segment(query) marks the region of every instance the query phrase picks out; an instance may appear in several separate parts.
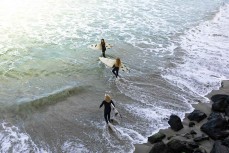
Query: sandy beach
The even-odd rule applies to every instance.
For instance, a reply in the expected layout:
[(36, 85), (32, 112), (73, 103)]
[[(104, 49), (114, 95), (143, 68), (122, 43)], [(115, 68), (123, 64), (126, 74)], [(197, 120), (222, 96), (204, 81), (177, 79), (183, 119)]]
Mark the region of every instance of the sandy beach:
[[(185, 116), (184, 120), (182, 121), (184, 128), (176, 132), (169, 127), (170, 128), (164, 129), (160, 129), (159, 132), (164, 133), (166, 136), (167, 137), (162, 140), (165, 144), (166, 143), (168, 142), (168, 138), (175, 135), (184, 135), (191, 131), (192, 130), (196, 131), (198, 136), (199, 135), (206, 134), (201, 131), (200, 132), (200, 127), (206, 122), (207, 118), (206, 118), (200, 122), (199, 123), (195, 122), (196, 125), (193, 127), (189, 127), (189, 122), (190, 122), (187, 116), (190, 113), (186, 113)], [(222, 80), (222, 85), (219, 90), (214, 90), (207, 95), (205, 96), (210, 99), (213, 95), (218, 94), (225, 94), (229, 95), (229, 82), (228, 80), (224, 80), (223, 82)], [(199, 110), (203, 112), (208, 116), (209, 116), (211, 112), (212, 102), (211, 100), (210, 103), (204, 103), (192, 104), (193, 108)], [(153, 145), (149, 142), (148, 142), (144, 144), (135, 144), (135, 149), (134, 153), (149, 153)], [(201, 144), (202, 147), (209, 153), (212, 149), (214, 142), (212, 139), (207, 140), (209, 141), (203, 141)], [(183, 137), (179, 137), (180, 140), (184, 140), (184, 138)]]

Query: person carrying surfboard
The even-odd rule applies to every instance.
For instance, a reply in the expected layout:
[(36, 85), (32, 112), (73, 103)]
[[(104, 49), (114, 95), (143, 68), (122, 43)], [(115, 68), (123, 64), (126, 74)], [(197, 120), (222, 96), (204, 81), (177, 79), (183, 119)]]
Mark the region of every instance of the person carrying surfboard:
[(104, 39), (101, 39), (101, 40), (102, 54), (104, 58), (106, 58), (105, 55), (106, 48), (106, 44)]
[(109, 123), (107, 122), (111, 122), (110, 119), (111, 106), (112, 104), (115, 108), (115, 106), (112, 100), (111, 101), (111, 97), (109, 95), (105, 94), (105, 97), (100, 106), (100, 109), (104, 104), (104, 117), (107, 124)]
[(113, 70), (112, 71), (113, 73), (116, 77), (117, 79), (118, 75), (119, 69), (121, 65), (121, 61), (120, 58), (116, 58), (115, 64), (113, 66)]

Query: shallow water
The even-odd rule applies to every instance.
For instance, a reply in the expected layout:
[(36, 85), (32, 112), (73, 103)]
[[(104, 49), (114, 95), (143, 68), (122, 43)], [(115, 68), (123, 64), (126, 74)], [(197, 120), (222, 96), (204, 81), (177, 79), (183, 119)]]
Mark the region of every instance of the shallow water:
[[(171, 113), (176, 114), (183, 118), (185, 113), (192, 110), (191, 104), (200, 101), (205, 102), (209, 101), (204, 96), (212, 90), (219, 88), (221, 79), (229, 79), (228, 62), (229, 35), (228, 31), (229, 23), (229, 5), (227, 0), (217, 0), (191, 1), (187, 2), (166, 0), (160, 1), (134, 1), (130, 0), (122, 1), (101, 1), (95, 0), (91, 1), (71, 0), (46, 1), (42, 0), (37, 1), (25, 0), (0, 0), (0, 102), (0, 138), (1, 152), (133, 152), (134, 148), (133, 144), (147, 141), (146, 137), (155, 132), (160, 128), (167, 127), (167, 120)], [(131, 69), (131, 73), (120, 72), (121, 78), (117, 81), (113, 76), (110, 69), (105, 67), (97, 58), (102, 55), (100, 51), (91, 50), (86, 46), (98, 42), (102, 38), (115, 46), (105, 54), (110, 57), (119, 57)], [(103, 118), (103, 110), (98, 108), (105, 92), (110, 93), (123, 117), (115, 128), (115, 132), (109, 131), (106, 127)]]

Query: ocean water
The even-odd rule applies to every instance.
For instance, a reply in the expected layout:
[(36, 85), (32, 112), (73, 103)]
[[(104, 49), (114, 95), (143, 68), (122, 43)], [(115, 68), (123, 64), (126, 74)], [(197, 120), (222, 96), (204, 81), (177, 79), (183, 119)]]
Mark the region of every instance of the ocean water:
[[(131, 0), (64, 0), (0, 0), (0, 148), (0, 152), (73, 152), (87, 153), (92, 152), (134, 152), (134, 144), (146, 142), (148, 137), (159, 129), (168, 127), (167, 121), (171, 114), (176, 114), (183, 118), (185, 113), (193, 110), (191, 104), (199, 102), (209, 102), (204, 96), (211, 91), (220, 88), (222, 80), (229, 79), (229, 34), (228, 30), (229, 24), (229, 0), (180, 1), (162, 0), (141, 0), (137, 1)], [(100, 51), (91, 50), (88, 45), (98, 43), (101, 38), (115, 46), (106, 52), (107, 56), (112, 58), (119, 57), (131, 69), (130, 73), (120, 72), (121, 78), (116, 81), (110, 69), (104, 66), (97, 58), (102, 55)], [(123, 118), (118, 118), (119, 124), (115, 125), (115, 131), (111, 131), (106, 127), (103, 117), (103, 109), (98, 108), (103, 99), (104, 93), (110, 94)]]

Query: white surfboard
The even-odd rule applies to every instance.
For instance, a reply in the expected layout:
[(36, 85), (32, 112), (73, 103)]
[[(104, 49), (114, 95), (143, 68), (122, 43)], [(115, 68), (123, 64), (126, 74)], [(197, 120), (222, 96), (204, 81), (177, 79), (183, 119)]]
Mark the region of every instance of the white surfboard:
[[(100, 43), (98, 44), (92, 44), (87, 47), (90, 48), (92, 48), (90, 49), (101, 51), (102, 49), (102, 47)], [(106, 45), (106, 49), (110, 49), (114, 46), (108, 43), (106, 43), (105, 47)]]
[[(100, 61), (109, 67), (113, 67), (114, 63), (115, 65), (116, 59), (107, 58), (101, 57), (99, 57)], [(122, 63), (121, 62), (121, 66), (120, 69), (125, 72), (129, 72), (131, 70), (127, 67)]]
[(119, 125), (120, 123), (120, 121), (115, 118), (111, 118), (110, 120), (113, 125)]
[(108, 127), (113, 131), (115, 131), (114, 126), (110, 123), (108, 123)]
[(121, 114), (120, 114), (116, 108), (115, 108), (113, 104), (111, 104), (111, 106), (115, 114), (115, 117), (118, 116), (122, 118)]

